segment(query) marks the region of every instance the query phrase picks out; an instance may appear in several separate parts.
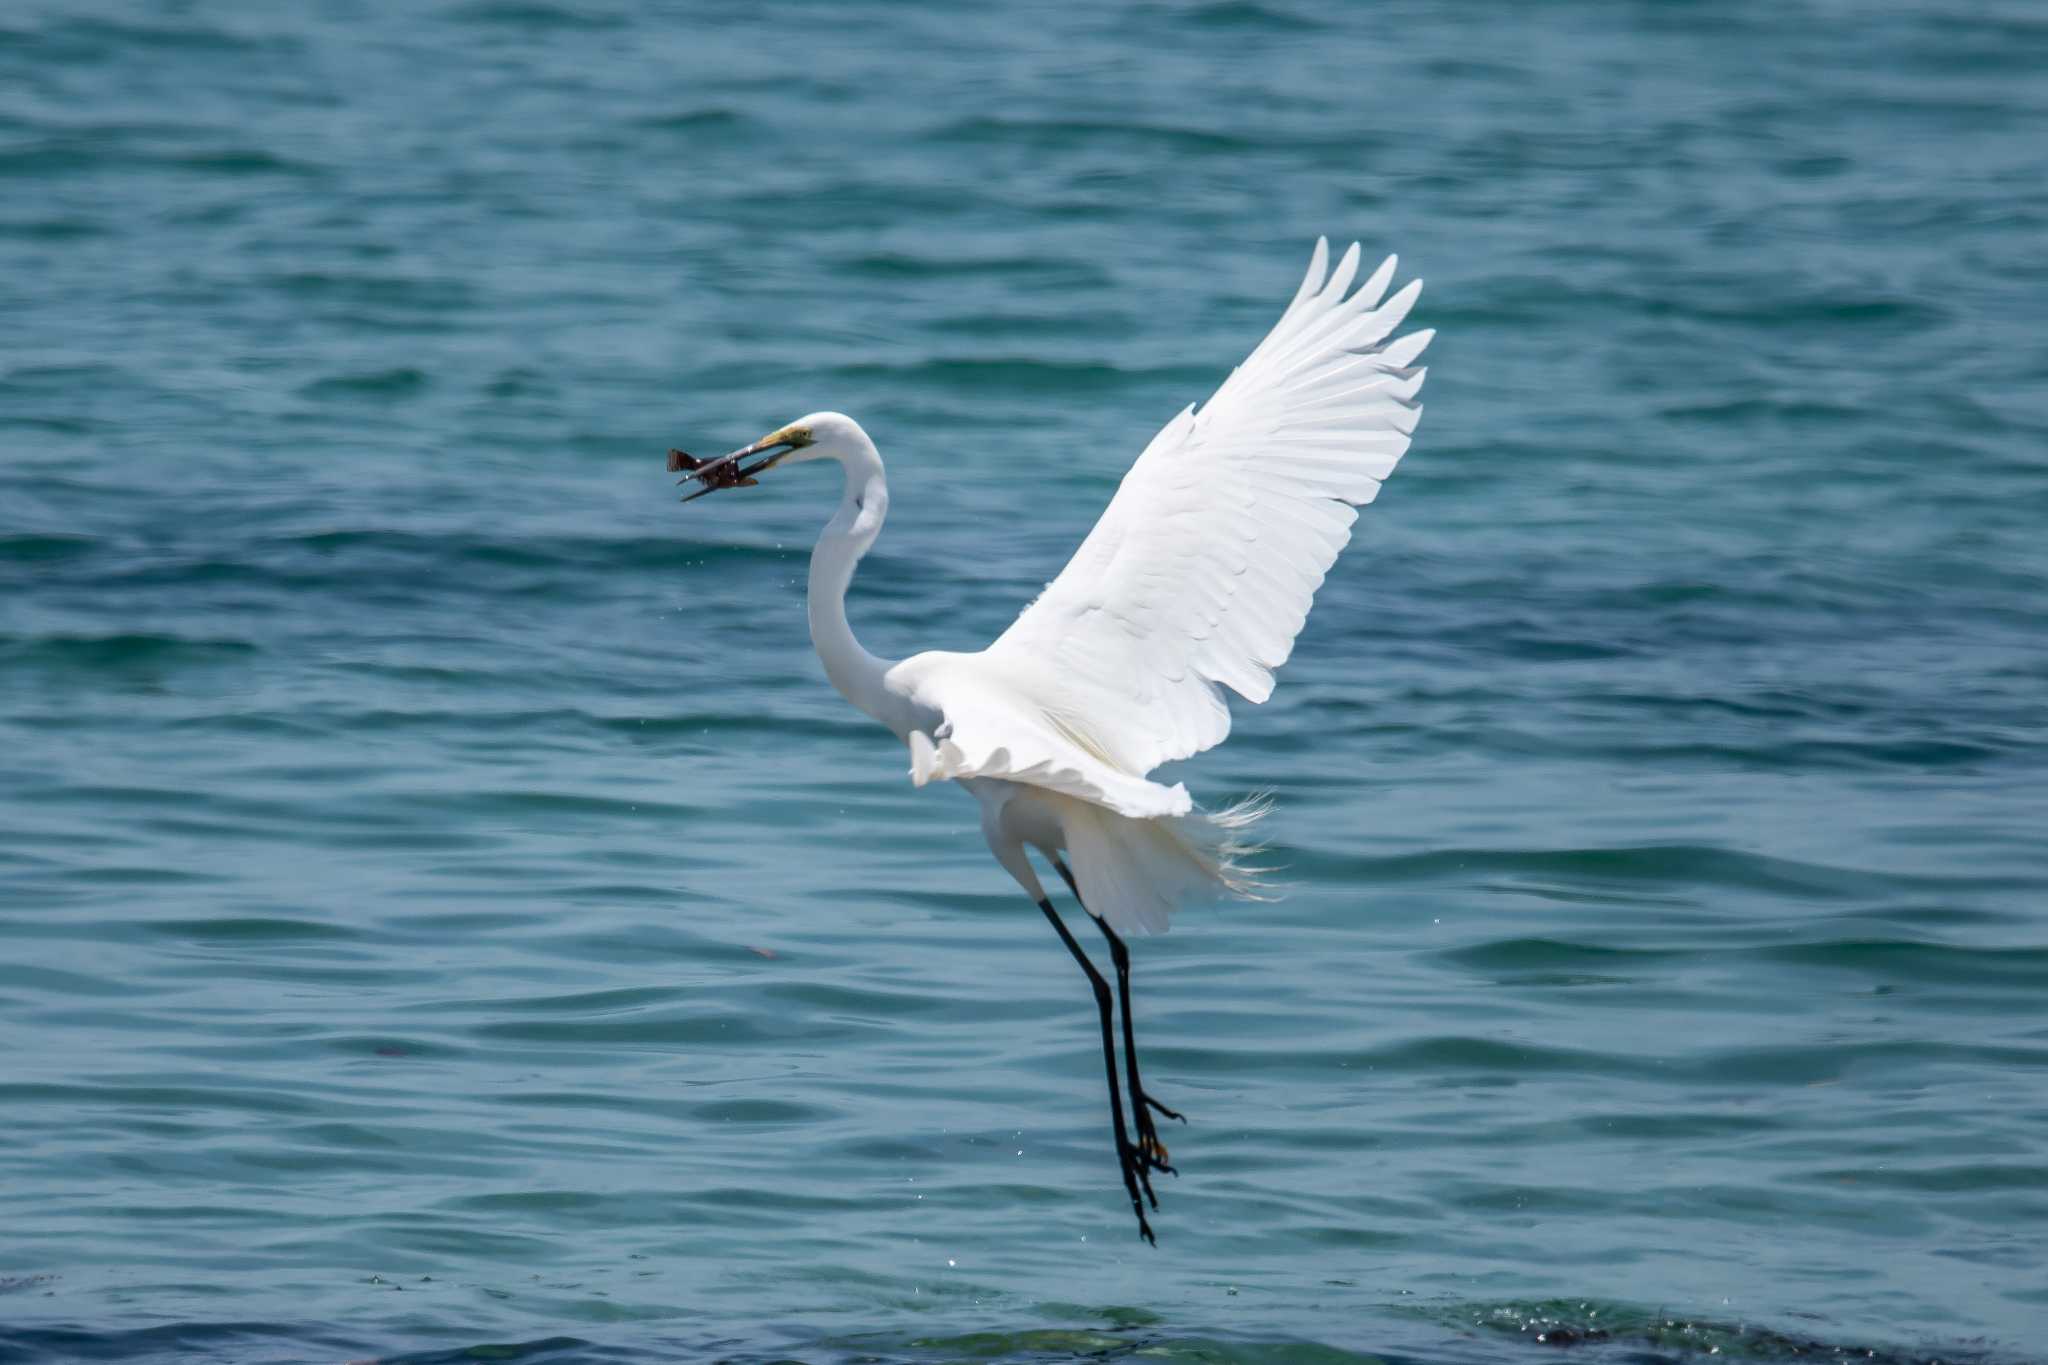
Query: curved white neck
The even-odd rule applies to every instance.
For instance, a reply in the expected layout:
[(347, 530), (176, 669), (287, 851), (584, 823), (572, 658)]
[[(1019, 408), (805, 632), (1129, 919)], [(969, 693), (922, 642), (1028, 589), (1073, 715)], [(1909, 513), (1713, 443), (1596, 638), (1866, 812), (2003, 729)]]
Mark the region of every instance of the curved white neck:
[(885, 724), (883, 676), (891, 665), (868, 653), (853, 635), (845, 612), (845, 598), (855, 568), (880, 533), (888, 508), (888, 493), (881, 459), (870, 443), (842, 458), (846, 485), (839, 505), (812, 552), (808, 588), (808, 616), (813, 643), (831, 682), (853, 705)]

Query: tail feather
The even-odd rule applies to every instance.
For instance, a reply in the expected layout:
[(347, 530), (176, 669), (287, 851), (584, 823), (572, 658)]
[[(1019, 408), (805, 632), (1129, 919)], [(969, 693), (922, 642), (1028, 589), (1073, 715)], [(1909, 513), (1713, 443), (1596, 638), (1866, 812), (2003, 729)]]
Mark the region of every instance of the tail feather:
[(1084, 905), (1120, 934), (1166, 933), (1174, 910), (1227, 897), (1269, 899), (1262, 877), (1267, 870), (1249, 862), (1259, 849), (1245, 836), (1270, 807), (1270, 799), (1260, 795), (1217, 811), (1197, 811), (1185, 816), (1136, 819), (1075, 798), (1063, 797), (1058, 802), (1061, 827)]
[(1224, 894), (1241, 899), (1265, 901), (1277, 898), (1268, 878), (1273, 869), (1253, 863), (1266, 849), (1249, 834), (1272, 810), (1273, 798), (1269, 792), (1259, 792), (1215, 811), (1201, 811), (1165, 822), (1190, 845), (1190, 850)]

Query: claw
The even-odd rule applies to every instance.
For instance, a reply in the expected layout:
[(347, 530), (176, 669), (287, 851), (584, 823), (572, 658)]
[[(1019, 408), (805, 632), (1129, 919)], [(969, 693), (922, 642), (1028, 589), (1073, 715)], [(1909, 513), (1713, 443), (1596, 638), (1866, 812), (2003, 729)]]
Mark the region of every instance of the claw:
[[(1156, 1195), (1151, 1186), (1149, 1178), (1149, 1164), (1141, 1158), (1132, 1162), (1138, 1184), (1142, 1188), (1145, 1198), (1155, 1211), (1159, 1207)], [(1134, 1151), (1132, 1157), (1139, 1155)]]
[(1165, 1117), (1176, 1120), (1184, 1124), (1187, 1122), (1184, 1115), (1167, 1107), (1159, 1102), (1148, 1094), (1141, 1095), (1144, 1104)]
[(1168, 1162), (1169, 1153), (1167, 1148), (1154, 1132), (1147, 1131), (1140, 1134), (1138, 1145), (1138, 1151), (1144, 1162), (1152, 1168), (1177, 1176), (1177, 1171)]
[(1118, 1146), (1118, 1153), (1124, 1183), (1132, 1201), (1133, 1212), (1138, 1222), (1140, 1234), (1150, 1244), (1156, 1246), (1156, 1239), (1145, 1214), (1145, 1203), (1148, 1199), (1155, 1211), (1159, 1205), (1151, 1189), (1143, 1163), (1139, 1160), (1137, 1151), (1120, 1138)]

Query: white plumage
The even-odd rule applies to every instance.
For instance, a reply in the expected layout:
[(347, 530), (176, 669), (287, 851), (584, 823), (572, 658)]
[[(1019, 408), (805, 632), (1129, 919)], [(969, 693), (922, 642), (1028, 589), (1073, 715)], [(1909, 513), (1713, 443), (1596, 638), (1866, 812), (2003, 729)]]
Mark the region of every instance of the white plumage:
[(1352, 524), (1409, 446), (1425, 371), (1414, 364), (1434, 333), (1422, 330), (1389, 340), (1420, 294), (1420, 280), (1386, 296), (1396, 265), (1390, 256), (1355, 290), (1361, 251), (1355, 242), (1331, 269), (1327, 240), (1319, 240), (1301, 284), (1276, 326), (1203, 406), (1184, 409), (1152, 439), (1067, 567), (989, 648), (973, 654), (932, 651), (892, 664), (862, 650), (844, 621), (844, 595), (855, 565), (879, 532), (889, 497), (879, 453), (855, 421), (838, 413), (814, 413), (695, 473), (786, 446), (748, 471), (830, 457), (846, 466), (846, 491), (813, 556), (810, 603), (814, 640), (834, 685), (908, 744), (912, 781), (960, 780), (981, 800), (992, 849), (1035, 900), (1044, 895), (1023, 848), (1070, 849), (1086, 908), (1122, 932), (1163, 931), (1172, 908), (1205, 895), (1248, 889), (1251, 879), (1233, 860), (1250, 811), (1199, 813), (1185, 787), (1151, 781), (1152, 769), (1216, 745), (1231, 729), (1224, 688), (1263, 703)]
[(1320, 241), (1296, 298), (1270, 334), (1199, 411), (1190, 405), (1154, 437), (1067, 568), (990, 648), (977, 655), (924, 654), (907, 662), (902, 675), (916, 698), (944, 715), (945, 736), (914, 770), (916, 780), (985, 776), (1038, 783), (1136, 818), (1188, 814), (1192, 803), (1185, 789), (1142, 780), (1155, 766), (1211, 748), (1230, 732), (1225, 685), (1254, 703), (1266, 700), (1329, 566), (1349, 538), (1356, 505), (1370, 502), (1409, 444), (1425, 371), (1412, 365), (1433, 334), (1424, 330), (1387, 343), (1420, 292), (1419, 280), (1380, 303), (1395, 270), (1392, 256), (1348, 297), (1360, 256), (1355, 243), (1330, 273), (1327, 244)]
[[(1224, 688), (1263, 703), (1353, 522), (1409, 446), (1425, 372), (1414, 364), (1433, 334), (1423, 330), (1389, 341), (1418, 296), (1419, 280), (1384, 298), (1396, 264), (1389, 258), (1354, 291), (1361, 250), (1354, 243), (1331, 270), (1327, 241), (1318, 241), (1305, 278), (1276, 326), (1203, 407), (1185, 409), (1152, 439), (1067, 567), (993, 644), (979, 653), (928, 652), (894, 664), (862, 649), (845, 620), (844, 599), (855, 567), (881, 530), (890, 497), (879, 453), (858, 423), (838, 413), (814, 413), (708, 465), (673, 452), (671, 468), (689, 469), (709, 490), (740, 485), (778, 464), (837, 458), (847, 476), (840, 503), (812, 555), (808, 603), (813, 640), (834, 686), (908, 745), (912, 781), (956, 780), (978, 800), (990, 850), (1050, 919), (1095, 986), (1124, 1180), (1144, 1236), (1152, 1237), (1138, 1193), (1151, 1197), (1149, 1171), (1171, 1169), (1147, 1109), (1171, 1114), (1142, 1091), (1130, 1018), (1127, 953), (1119, 935), (1165, 931), (1176, 908), (1224, 893), (1255, 894), (1255, 870), (1243, 865), (1241, 834), (1263, 811), (1256, 805), (1199, 811), (1183, 785), (1152, 781), (1153, 768), (1217, 745), (1231, 729)], [(1124, 1132), (1107, 984), (1059, 918), (1026, 851), (1034, 848), (1075, 884), (1080, 901), (1104, 929), (1116, 961), (1135, 1142)]]

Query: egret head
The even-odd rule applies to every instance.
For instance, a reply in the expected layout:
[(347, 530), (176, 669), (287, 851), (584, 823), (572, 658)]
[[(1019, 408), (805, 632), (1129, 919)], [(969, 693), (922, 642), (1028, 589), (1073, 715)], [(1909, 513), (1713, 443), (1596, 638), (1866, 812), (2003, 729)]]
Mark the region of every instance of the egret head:
[(724, 488), (754, 485), (756, 476), (781, 465), (828, 458), (844, 460), (849, 456), (874, 450), (871, 441), (853, 419), (837, 412), (816, 412), (792, 422), (739, 449), (708, 461), (700, 461), (679, 450), (669, 451), (670, 472), (685, 472), (705, 485), (682, 500), (687, 501)]

